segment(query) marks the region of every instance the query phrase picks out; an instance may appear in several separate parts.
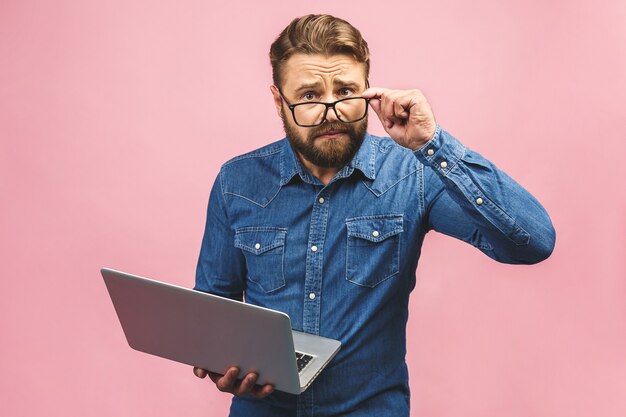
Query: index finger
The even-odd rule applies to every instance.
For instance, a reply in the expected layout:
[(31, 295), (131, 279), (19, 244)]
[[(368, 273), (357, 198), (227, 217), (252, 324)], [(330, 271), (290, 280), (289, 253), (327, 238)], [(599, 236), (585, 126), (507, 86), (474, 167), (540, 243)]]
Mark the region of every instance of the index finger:
[(367, 89), (360, 95), (364, 98), (380, 98), (385, 91), (389, 91), (389, 89), (378, 87), (371, 87)]
[(239, 367), (230, 367), (225, 373), (224, 375), (219, 378), (215, 380), (213, 379), (212, 375), (209, 375), (220, 391), (225, 392), (230, 392), (235, 384), (237, 377), (239, 373)]

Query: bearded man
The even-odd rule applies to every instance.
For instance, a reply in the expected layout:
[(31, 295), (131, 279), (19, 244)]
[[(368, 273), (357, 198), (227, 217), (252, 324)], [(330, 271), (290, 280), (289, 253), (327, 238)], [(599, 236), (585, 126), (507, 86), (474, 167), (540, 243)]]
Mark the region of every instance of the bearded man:
[[(295, 330), (340, 340), (343, 347), (312, 385), (300, 396), (274, 391), (272, 385), (256, 386), (257, 374), (240, 375), (237, 366), (218, 374), (194, 367), (194, 373), (202, 379), (208, 374), (219, 390), (234, 393), (230, 416), (409, 416), (409, 386), (405, 353), (409, 295), (415, 285), (415, 273), (425, 233), (434, 230), (465, 241), (496, 261), (514, 264), (533, 264), (548, 258), (554, 247), (555, 233), (547, 213), (536, 199), (487, 159), (469, 149), (438, 125), (428, 102), (420, 90), (396, 90), (369, 87), (369, 50), (359, 31), (344, 20), (329, 15), (310, 15), (292, 20), (271, 46), (270, 56), (273, 72), (272, 99), (283, 122), (286, 138), (230, 160), (222, 166), (210, 195), (206, 227), (197, 268), (196, 289), (244, 301), (288, 313)], [(378, 137), (367, 133), (367, 108), (374, 110), (389, 137)]]

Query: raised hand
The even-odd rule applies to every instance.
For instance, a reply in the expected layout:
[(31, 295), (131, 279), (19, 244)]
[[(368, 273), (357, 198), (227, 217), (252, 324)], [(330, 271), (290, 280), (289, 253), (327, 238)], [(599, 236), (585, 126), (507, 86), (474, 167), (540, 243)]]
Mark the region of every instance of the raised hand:
[(434, 135), (436, 128), (436, 122), (431, 108), (425, 97), (420, 90), (393, 90), (382, 88), (372, 87), (365, 90), (360, 96), (370, 99), (370, 106), (378, 116), (385, 130), (391, 138), (401, 145), (413, 150), (419, 149)]

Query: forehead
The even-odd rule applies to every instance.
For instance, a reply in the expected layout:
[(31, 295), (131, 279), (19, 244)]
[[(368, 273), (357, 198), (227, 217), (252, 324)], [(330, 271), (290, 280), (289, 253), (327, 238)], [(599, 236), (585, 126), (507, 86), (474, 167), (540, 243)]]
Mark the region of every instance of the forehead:
[(291, 56), (285, 63), (283, 67), (283, 87), (285, 90), (294, 89), (304, 83), (314, 83), (331, 84), (335, 78), (341, 79), (343, 81), (351, 81), (360, 83), (364, 83), (365, 73), (365, 64), (356, 61), (351, 55), (311, 55), (298, 53)]

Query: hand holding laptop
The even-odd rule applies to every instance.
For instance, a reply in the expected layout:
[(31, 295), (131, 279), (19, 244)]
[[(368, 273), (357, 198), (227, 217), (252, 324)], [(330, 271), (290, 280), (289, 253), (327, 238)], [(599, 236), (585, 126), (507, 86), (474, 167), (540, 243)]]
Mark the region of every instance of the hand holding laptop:
[(250, 394), (257, 398), (262, 398), (272, 393), (274, 389), (271, 384), (260, 386), (255, 385), (258, 377), (255, 373), (249, 373), (240, 381), (236, 380), (240, 370), (236, 367), (230, 367), (224, 375), (208, 371), (194, 366), (193, 370), (195, 375), (199, 378), (203, 379), (208, 375), (210, 379), (214, 382), (218, 390), (230, 393), (237, 396), (242, 396)]

